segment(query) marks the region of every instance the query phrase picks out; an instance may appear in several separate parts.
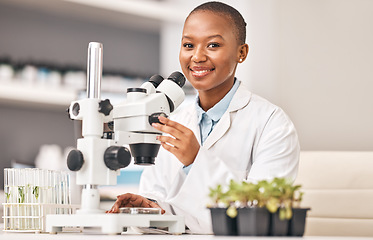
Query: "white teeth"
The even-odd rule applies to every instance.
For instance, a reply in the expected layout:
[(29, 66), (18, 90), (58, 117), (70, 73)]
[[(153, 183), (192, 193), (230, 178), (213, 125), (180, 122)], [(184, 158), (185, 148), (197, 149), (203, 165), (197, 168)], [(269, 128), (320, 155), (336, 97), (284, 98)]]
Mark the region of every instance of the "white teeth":
[(202, 70), (200, 71), (194, 71), (195, 73), (200, 74), (205, 73), (211, 71), (209, 70)]

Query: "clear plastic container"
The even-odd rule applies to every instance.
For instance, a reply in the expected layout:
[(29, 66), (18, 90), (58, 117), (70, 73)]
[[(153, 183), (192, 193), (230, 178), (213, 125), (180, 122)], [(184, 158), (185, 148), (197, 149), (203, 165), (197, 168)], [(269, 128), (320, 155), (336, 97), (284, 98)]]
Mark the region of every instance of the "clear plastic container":
[(127, 214), (155, 214), (160, 215), (161, 213), (161, 209), (157, 208), (150, 208), (132, 207), (124, 207), (119, 209), (120, 211), (120, 213)]

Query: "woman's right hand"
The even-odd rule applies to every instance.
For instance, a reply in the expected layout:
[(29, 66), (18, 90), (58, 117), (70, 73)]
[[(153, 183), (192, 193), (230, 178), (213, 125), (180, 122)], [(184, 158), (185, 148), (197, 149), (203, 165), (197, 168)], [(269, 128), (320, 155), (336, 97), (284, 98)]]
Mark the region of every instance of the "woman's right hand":
[(106, 213), (120, 213), (119, 209), (123, 207), (136, 207), (155, 208), (159, 208), (161, 209), (161, 213), (164, 214), (165, 212), (157, 203), (150, 200), (142, 196), (134, 194), (128, 193), (117, 196), (118, 197), (116, 201), (112, 207), (109, 211), (106, 211)]

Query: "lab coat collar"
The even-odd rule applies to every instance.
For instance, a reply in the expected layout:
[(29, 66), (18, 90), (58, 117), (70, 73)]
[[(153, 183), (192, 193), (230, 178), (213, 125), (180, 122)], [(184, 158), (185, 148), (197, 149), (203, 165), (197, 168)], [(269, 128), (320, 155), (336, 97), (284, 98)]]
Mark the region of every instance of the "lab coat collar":
[(220, 120), (205, 141), (203, 147), (207, 149), (211, 148), (218, 140), (222, 138), (229, 129), (231, 125), (231, 121), (234, 114), (236, 112), (245, 107), (249, 102), (251, 98), (252, 94), (245, 86), (241, 83), (234, 96), (226, 112), (225, 112)]
[[(219, 139), (223, 137), (230, 127), (231, 123), (231, 117), (236, 112), (245, 107), (250, 101), (252, 94), (241, 81), (240, 85), (232, 99), (232, 100), (227, 110), (222, 117), (208, 137), (204, 143), (203, 147), (207, 149), (211, 148)], [(188, 112), (184, 122), (193, 132), (199, 143), (201, 145), (200, 131), (198, 121), (198, 116), (196, 108), (194, 104), (190, 104), (186, 112)]]
[(239, 110), (245, 107), (250, 101), (252, 94), (245, 85), (241, 82), (240, 81), (240, 85), (236, 92), (236, 94), (234, 95), (232, 100), (228, 108), (227, 112), (234, 112)]
[(199, 98), (197, 95), (196, 102), (196, 106), (198, 117), (198, 121), (200, 125), (204, 112), (211, 119), (215, 122), (218, 122), (221, 118), (225, 111), (226, 112), (232, 99), (235, 94), (241, 83), (241, 82), (234, 78), (234, 83), (232, 87), (228, 93), (217, 103), (207, 111), (205, 112), (200, 106), (199, 102)]

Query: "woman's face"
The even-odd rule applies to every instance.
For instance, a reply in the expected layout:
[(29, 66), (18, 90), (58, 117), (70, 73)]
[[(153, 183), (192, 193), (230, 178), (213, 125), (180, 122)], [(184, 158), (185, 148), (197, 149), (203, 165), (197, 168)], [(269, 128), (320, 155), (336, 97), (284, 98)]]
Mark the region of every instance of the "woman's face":
[(200, 91), (220, 90), (226, 92), (228, 92), (233, 83), (236, 67), (242, 56), (242, 45), (238, 44), (231, 20), (225, 16), (208, 11), (197, 11), (189, 16), (184, 25), (181, 48), (179, 58), (181, 66), (183, 72), (194, 88)]

